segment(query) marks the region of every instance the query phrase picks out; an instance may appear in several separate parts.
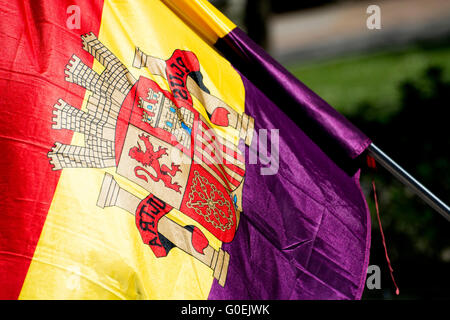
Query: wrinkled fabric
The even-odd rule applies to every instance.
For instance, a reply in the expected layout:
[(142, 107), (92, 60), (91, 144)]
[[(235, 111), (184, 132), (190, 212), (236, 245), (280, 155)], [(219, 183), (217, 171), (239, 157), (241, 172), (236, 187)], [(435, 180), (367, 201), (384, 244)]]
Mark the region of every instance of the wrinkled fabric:
[[(276, 175), (261, 175), (262, 164), (247, 164), (243, 198), (243, 211), (235, 239), (231, 243), (223, 245), (223, 249), (229, 252), (231, 257), (227, 283), (224, 289), (214, 282), (209, 299), (360, 299), (364, 287), (369, 258), (370, 238), (370, 214), (359, 185), (359, 172), (350, 177), (323, 153), (305, 133), (256, 87), (242, 75), (246, 91), (246, 112), (255, 118), (255, 129), (279, 129), (279, 169)], [(255, 149), (258, 139), (254, 139), (251, 149)], [(245, 154), (251, 153), (248, 147)]]
[(50, 132), (53, 114), (51, 106), (62, 96), (76, 105), (81, 105), (85, 90), (65, 81), (64, 67), (73, 51), (77, 53), (88, 65), (92, 65), (94, 59), (87, 53), (80, 49), (80, 38), (74, 32), (98, 31), (103, 1), (96, 2), (80, 0), (76, 3), (85, 9), (81, 19), (82, 29), (73, 31), (65, 27), (67, 18), (66, 10), (74, 1), (3, 1), (0, 5), (0, 88), (0, 146), (2, 153), (0, 160), (1, 173), (0, 178), (0, 201), (1, 205), (0, 228), (0, 299), (17, 299), (30, 264), (44, 224), (60, 174), (58, 173), (49, 174), (50, 169), (46, 154), (54, 140), (69, 143), (73, 134), (66, 131)]
[[(370, 141), (346, 120), (285, 70), (237, 29), (229, 34), (232, 23), (224, 23), (226, 18), (216, 16), (206, 0), (148, 1), (75, 1), (81, 12), (81, 29), (68, 29), (73, 1), (5, 1), (1, 4), (0, 37), (4, 45), (0, 50), (0, 83), (2, 111), (0, 115), (0, 145), (4, 152), (0, 162), (3, 172), (0, 182), (2, 207), (0, 231), (0, 299), (205, 299), (334, 299), (353, 299), (361, 297), (369, 255), (370, 225), (367, 207), (358, 184), (359, 172), (349, 174), (329, 156), (337, 152), (348, 164), (362, 152)], [(63, 100), (78, 110), (94, 96), (83, 88), (94, 79), (83, 76), (83, 82), (76, 84), (65, 80), (76, 55), (89, 69), (104, 70), (100, 62), (82, 48), (81, 36), (93, 32), (107, 48), (132, 70), (133, 53), (138, 45), (152, 47), (149, 53), (160, 59), (167, 59), (176, 49), (191, 50), (199, 57), (201, 73), (222, 96), (228, 96), (240, 113), (244, 110), (254, 118), (255, 129), (279, 129), (279, 170), (273, 175), (260, 174), (267, 164), (247, 162), (239, 227), (233, 241), (222, 246), (231, 256), (225, 288), (219, 287), (210, 268), (193, 261), (191, 256), (177, 248), (163, 258), (157, 258), (141, 237), (129, 207), (123, 208), (112, 202), (105, 209), (98, 205), (105, 175), (115, 170), (96, 167), (68, 168), (56, 172), (49, 155), (56, 143), (78, 146), (86, 142), (80, 134), (58, 129), (58, 111)], [(113, 189), (119, 187), (141, 199), (145, 196), (122, 176)], [(223, 53), (236, 69), (216, 54), (210, 43), (216, 37), (223, 37), (216, 46), (230, 45)], [(212, 34), (204, 44), (204, 34), (196, 34), (188, 26), (197, 23), (193, 30), (208, 29)], [(262, 148), (256, 136), (246, 154)], [(179, 219), (180, 226), (192, 231), (191, 220)], [(300, 121), (292, 117), (288, 110), (300, 111)], [(178, 10), (170, 11), (165, 2), (171, 2)], [(220, 246), (220, 241), (211, 237), (211, 245)], [(174, 212), (174, 218), (184, 218), (181, 212)]]
[[(234, 241), (222, 247), (232, 255), (226, 288), (222, 288), (214, 283), (209, 299), (359, 299), (363, 292), (369, 259), (370, 239), (370, 214), (359, 184), (359, 170), (350, 174), (337, 164), (336, 159), (349, 163), (361, 154), (370, 143), (369, 139), (346, 119), (291, 74), (252, 41), (238, 27), (217, 42), (216, 46), (241, 74), (246, 92), (245, 111), (255, 119), (255, 133), (262, 129), (279, 129), (279, 171), (273, 175), (262, 175), (260, 170), (268, 165), (247, 163), (249, 153), (260, 148), (258, 138), (254, 137), (252, 147), (246, 148), (247, 162), (243, 198), (243, 209), (237, 234)], [(267, 146), (271, 145), (269, 132)]]

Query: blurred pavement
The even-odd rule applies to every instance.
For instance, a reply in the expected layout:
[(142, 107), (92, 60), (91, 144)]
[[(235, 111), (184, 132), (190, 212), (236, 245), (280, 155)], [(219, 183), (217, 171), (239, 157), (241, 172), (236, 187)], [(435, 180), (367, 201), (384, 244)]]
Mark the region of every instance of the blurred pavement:
[[(283, 14), (273, 15), (268, 22), (268, 51), (278, 60), (283, 63), (297, 61), (328, 58), (350, 53), (368, 51), (373, 49), (386, 48), (403, 45), (417, 41), (430, 40), (450, 36), (450, 0), (385, 0), (383, 1), (363, 1), (338, 3), (316, 8)], [(381, 29), (369, 30), (366, 25), (367, 18), (371, 15), (366, 13), (367, 7), (373, 4), (378, 5), (381, 10)]]

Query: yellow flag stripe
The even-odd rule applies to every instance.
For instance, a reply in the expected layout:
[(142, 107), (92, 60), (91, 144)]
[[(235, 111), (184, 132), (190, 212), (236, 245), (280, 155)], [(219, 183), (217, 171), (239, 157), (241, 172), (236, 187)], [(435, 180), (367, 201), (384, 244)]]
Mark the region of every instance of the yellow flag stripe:
[(206, 39), (210, 44), (214, 44), (219, 38), (223, 37), (237, 26), (206, 0), (161, 0), (170, 8), (186, 23), (195, 29), (197, 33)]
[[(100, 208), (95, 206), (105, 172), (114, 175), (120, 186), (140, 198), (144, 198), (149, 193), (132, 182), (116, 174), (115, 169), (72, 168), (63, 170), (37, 246), (19, 298), (24, 299), (207, 299), (214, 279), (212, 270), (196, 259), (176, 248), (171, 250), (166, 258), (156, 258), (148, 245), (143, 243), (136, 227), (133, 215), (118, 207)], [(105, 0), (98, 39), (124, 64), (136, 79), (143, 75), (157, 82), (162, 88), (169, 90), (166, 79), (152, 74), (146, 69), (138, 69), (131, 67), (136, 46), (146, 53), (164, 60), (168, 59), (175, 49), (192, 50), (199, 60), (204, 82), (213, 95), (217, 97), (239, 112), (244, 110), (245, 93), (241, 78), (228, 62), (204, 41), (206, 30), (210, 41), (214, 41), (211, 35), (221, 36), (233, 28), (233, 24), (223, 18), (223, 24), (216, 21), (220, 15), (205, 1), (173, 1), (145, 0), (123, 1)], [(167, 216), (180, 225), (195, 225), (206, 235), (211, 246), (217, 250), (222, 243), (194, 220), (173, 209)], [(183, 10), (191, 17), (190, 22), (210, 25), (200, 36), (185, 23), (176, 12)], [(72, 141), (73, 145), (84, 146), (84, 136), (75, 132)], [(194, 107), (204, 115), (206, 109), (194, 98)], [(104, 68), (95, 60), (93, 69), (100, 74)], [(87, 92), (82, 109), (86, 110)], [(67, 52), (68, 61), (74, 52)], [(194, 11), (198, 20), (191, 19)]]

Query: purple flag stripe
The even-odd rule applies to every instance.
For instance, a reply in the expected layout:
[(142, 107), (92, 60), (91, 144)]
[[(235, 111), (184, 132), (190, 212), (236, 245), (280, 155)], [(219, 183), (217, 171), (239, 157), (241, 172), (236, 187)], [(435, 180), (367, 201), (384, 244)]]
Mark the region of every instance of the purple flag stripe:
[(224, 37), (218, 40), (215, 46), (229, 61), (270, 99), (276, 103), (280, 108), (299, 124), (303, 131), (314, 140), (314, 142), (343, 167), (350, 165), (348, 160), (355, 159), (371, 144), (371, 140), (326, 102), (290, 73), (280, 64), (255, 43), (239, 28), (235, 29)]
[[(255, 119), (255, 129), (279, 129), (279, 171), (274, 175), (260, 175), (263, 165), (247, 163), (243, 194), (243, 211), (235, 238), (231, 243), (222, 246), (231, 256), (226, 284), (224, 289), (214, 282), (208, 299), (360, 299), (364, 287), (369, 258), (370, 236), (370, 214), (359, 184), (359, 171), (351, 177), (331, 160), (312, 140), (263, 93), (241, 73), (246, 93), (245, 111)], [(258, 149), (258, 139), (254, 138), (251, 149)], [(245, 152), (248, 159), (248, 147)], [(268, 133), (269, 145), (271, 137)]]

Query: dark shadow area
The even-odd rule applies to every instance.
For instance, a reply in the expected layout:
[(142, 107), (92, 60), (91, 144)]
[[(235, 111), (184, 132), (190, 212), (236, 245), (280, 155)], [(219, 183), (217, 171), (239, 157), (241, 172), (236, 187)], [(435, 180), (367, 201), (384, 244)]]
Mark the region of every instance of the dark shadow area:
[[(450, 239), (449, 235), (450, 225), (447, 221), (403, 186), (383, 168), (378, 168), (376, 174), (367, 174), (362, 176), (361, 183), (366, 192), (371, 209), (373, 227), (371, 256), (370, 263), (380, 265), (382, 272), (382, 290), (365, 290), (363, 298), (370, 299), (393, 298), (394, 287), (390, 277), (376, 218), (370, 179), (375, 178), (381, 213), (381, 217), (396, 281), (399, 285), (402, 299), (448, 299), (450, 295), (448, 291), (450, 284)], [(386, 122), (368, 120), (364, 113), (372, 108), (369, 102), (361, 104), (355, 116), (349, 117), (352, 122), (370, 136), (377, 145), (445, 202), (448, 203), (450, 192), (450, 145), (447, 108), (450, 100), (450, 82), (443, 79), (441, 67), (431, 66), (424, 70), (420, 78), (407, 80), (400, 85), (401, 103), (399, 111)]]

